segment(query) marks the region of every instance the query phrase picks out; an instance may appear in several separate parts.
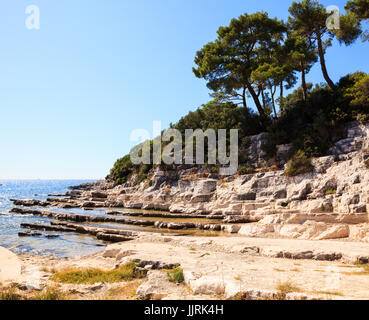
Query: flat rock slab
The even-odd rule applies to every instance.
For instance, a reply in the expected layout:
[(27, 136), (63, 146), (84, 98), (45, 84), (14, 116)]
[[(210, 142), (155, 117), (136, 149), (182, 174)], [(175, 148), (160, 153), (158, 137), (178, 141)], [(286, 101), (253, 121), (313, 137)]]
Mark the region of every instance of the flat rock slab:
[(0, 247), (0, 283), (8, 282), (17, 280), (21, 275), (21, 263), (17, 256), (15, 254), (8, 250), (2, 247)]

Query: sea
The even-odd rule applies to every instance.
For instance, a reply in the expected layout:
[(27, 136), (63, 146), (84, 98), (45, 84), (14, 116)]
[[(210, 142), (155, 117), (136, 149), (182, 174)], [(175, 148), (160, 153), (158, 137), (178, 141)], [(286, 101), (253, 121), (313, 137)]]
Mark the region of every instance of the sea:
[(4, 247), (18, 254), (48, 255), (49, 256), (61, 257), (80, 256), (94, 253), (101, 250), (104, 245), (99, 241), (94, 238), (87, 235), (67, 234), (63, 234), (54, 239), (48, 239), (44, 237), (19, 237), (17, 232), (24, 231), (20, 226), (23, 223), (32, 223), (47, 222), (47, 219), (39, 217), (16, 215), (9, 212), (12, 209), (13, 205), (10, 199), (35, 199), (44, 200), (51, 194), (63, 194), (67, 191), (69, 186), (73, 186), (88, 182), (92, 182), (92, 180), (0, 180), (0, 246)]

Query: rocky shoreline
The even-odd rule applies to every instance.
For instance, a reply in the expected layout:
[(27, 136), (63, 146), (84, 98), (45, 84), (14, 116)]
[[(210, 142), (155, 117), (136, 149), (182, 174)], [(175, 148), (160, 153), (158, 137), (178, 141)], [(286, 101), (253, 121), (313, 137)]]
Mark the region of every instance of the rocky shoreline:
[[(369, 299), (367, 271), (360, 270), (369, 262), (369, 172), (368, 168), (369, 150), (369, 127), (355, 122), (347, 126), (347, 138), (336, 142), (328, 156), (315, 159), (313, 172), (293, 177), (284, 176), (285, 157), (290, 146), (279, 146), (275, 165), (263, 168), (261, 147), (266, 134), (250, 137), (251, 142), (246, 154), (258, 169), (255, 173), (222, 178), (201, 168), (183, 168), (177, 171), (155, 169), (147, 181), (137, 184), (134, 177), (126, 184), (117, 186), (106, 180), (72, 187), (65, 195), (51, 195), (45, 201), (13, 199), (12, 214), (44, 217), (49, 223), (22, 223), (21, 237), (36, 236), (52, 237), (67, 232), (90, 235), (110, 245), (104, 250), (92, 256), (59, 260), (40, 257), (20, 256), (21, 262), (30, 261), (38, 267), (42, 263), (54, 268), (89, 267), (113, 269), (129, 261), (138, 261), (149, 274), (137, 287), (133, 298), (190, 299), (204, 298), (245, 299), (331, 299), (342, 298)], [(176, 285), (168, 281), (163, 270), (158, 270), (157, 265), (178, 265), (183, 268), (184, 284)], [(111, 289), (111, 285), (103, 283), (100, 289), (82, 289), (87, 293), (72, 298), (96, 298)], [(281, 294), (279, 285), (291, 281), (296, 282), (297, 290)], [(332, 271), (337, 280), (334, 286), (326, 283)], [(44, 274), (44, 287), (50, 282), (51, 275)], [(73, 213), (76, 208), (84, 210), (85, 214)], [(133, 226), (141, 229), (129, 230), (123, 228)], [(64, 290), (69, 290), (65, 285), (57, 284)], [(199, 237), (195, 232), (206, 232)], [(99, 209), (101, 214), (92, 214)]]
[[(263, 237), (271, 235), (284, 238), (324, 240), (325, 239), (342, 239), (369, 242), (368, 210), (369, 198), (369, 173), (367, 161), (369, 157), (369, 127), (355, 122), (349, 124), (347, 130), (347, 138), (336, 142), (330, 151), (331, 155), (312, 160), (314, 168), (313, 172), (293, 177), (284, 176), (284, 169), (264, 168), (260, 167), (262, 153), (261, 146), (266, 137), (264, 133), (250, 138), (251, 144), (246, 153), (260, 169), (256, 174), (238, 175), (225, 178), (217, 177), (201, 168), (184, 169), (177, 171), (161, 171), (157, 169), (151, 173), (149, 186), (146, 181), (135, 185), (135, 176), (127, 184), (116, 186), (108, 181), (100, 181), (72, 187), (64, 196), (50, 197), (46, 201), (32, 200), (14, 200), (14, 205), (24, 207), (54, 207), (66, 209), (81, 208), (87, 211), (99, 208), (107, 208), (106, 217), (91, 217), (80, 215), (52, 213), (44, 211), (29, 211), (28, 214), (36, 214), (60, 220), (87, 222), (112, 222), (148, 226), (159, 229), (170, 229), (175, 230), (194, 229), (224, 231), (250, 237)], [(284, 167), (283, 155), (288, 151), (288, 146), (278, 146), (279, 152), (276, 157), (277, 167)], [(156, 210), (161, 212), (123, 212), (128, 218), (110, 217), (122, 215), (122, 211), (112, 211), (116, 209)], [(200, 218), (218, 220), (223, 223), (191, 223), (190, 219)], [(160, 218), (188, 219), (188, 222), (163, 222)], [(15, 208), (14, 213), (27, 214), (27, 210)], [(144, 217), (139, 221), (128, 217)], [(146, 217), (158, 219), (147, 221)]]
[[(60, 259), (50, 257), (19, 255), (18, 259), (22, 267), (19, 274), (6, 282), (22, 294), (29, 295), (55, 287), (67, 299), (89, 300), (114, 299), (188, 300), (207, 299), (287, 300), (369, 299), (368, 287), (369, 283), (368, 274), (358, 262), (365, 263), (369, 261), (367, 244), (333, 241), (323, 241), (229, 237), (225, 238), (215, 237), (203, 238), (187, 236), (172, 236), (148, 233), (144, 233), (131, 241), (109, 245), (105, 250), (89, 256)], [(54, 281), (52, 277), (57, 272), (65, 270), (83, 270), (87, 268), (97, 268), (105, 270), (115, 270), (130, 261), (134, 261), (140, 269), (144, 270), (146, 275), (143, 279), (113, 283), (103, 282), (88, 284), (70, 284)], [(176, 285), (168, 280), (167, 271), (177, 266), (183, 269), (184, 281)], [(287, 285), (293, 287), (286, 292), (280, 289)], [(123, 297), (119, 292), (126, 292), (128, 287), (131, 292)]]

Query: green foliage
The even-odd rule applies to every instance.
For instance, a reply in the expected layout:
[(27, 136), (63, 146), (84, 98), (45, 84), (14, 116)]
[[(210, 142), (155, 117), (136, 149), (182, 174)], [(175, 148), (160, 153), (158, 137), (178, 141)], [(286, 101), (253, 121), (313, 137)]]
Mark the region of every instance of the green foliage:
[(321, 209), (322, 212), (333, 212), (333, 204), (330, 202), (326, 204), (322, 204), (320, 209)]
[(212, 169), (211, 167), (210, 173), (213, 174), (218, 174), (219, 172), (219, 168), (215, 167), (213, 167)]
[(238, 174), (243, 175), (245, 175), (253, 173), (255, 170), (254, 168), (246, 166), (239, 166), (238, 173)]
[[(326, 154), (335, 139), (344, 137), (344, 123), (356, 119), (363, 123), (369, 121), (369, 76), (361, 72), (354, 73), (342, 78), (337, 85), (330, 79), (326, 66), (325, 54), (328, 47), (332, 45), (333, 38), (347, 45), (353, 44), (361, 32), (360, 22), (368, 19), (368, 0), (353, 0), (348, 2), (346, 7), (347, 13), (340, 18), (340, 30), (328, 30), (326, 23), (329, 14), (321, 3), (315, 0), (303, 0), (299, 2), (293, 2), (289, 10), (290, 16), (287, 24), (275, 18), (270, 18), (267, 13), (244, 14), (231, 21), (229, 25), (218, 29), (216, 40), (207, 44), (196, 53), (194, 73), (197, 77), (205, 79), (213, 100), (183, 117), (171, 127), (180, 131), (184, 142), (185, 130), (190, 129), (197, 130), (239, 129), (239, 155), (240, 173), (249, 172), (248, 158), (244, 151), (250, 146), (250, 140), (246, 137), (268, 131), (268, 140), (262, 147), (265, 153), (265, 161), (275, 157), (277, 145), (292, 143), (294, 157), (289, 164), (291, 175), (298, 174), (301, 170), (310, 169), (309, 158)], [(133, 165), (128, 155), (116, 161), (108, 177), (117, 184), (123, 184), (129, 181), (138, 184), (149, 179), (153, 165)], [(326, 84), (316, 85), (309, 83), (306, 77), (319, 58)], [(301, 86), (284, 98), (284, 89), (293, 88), (297, 81), (297, 76), (301, 76)], [(259, 113), (255, 113), (247, 106), (247, 100), (251, 96)], [(174, 165), (170, 166), (160, 165), (161, 170), (175, 169)], [(206, 156), (208, 146), (205, 140), (205, 152)], [(218, 169), (213, 167), (211, 171), (215, 173)]]
[(357, 73), (354, 77), (355, 82), (353, 86), (349, 88), (346, 89), (344, 93), (345, 97), (351, 98), (350, 99), (350, 105), (354, 107), (360, 107), (364, 109), (369, 108), (369, 75), (366, 75), (361, 73)]
[(106, 179), (112, 180), (118, 185), (126, 183), (134, 174), (138, 174), (137, 175), (136, 183), (140, 183), (144, 181), (148, 178), (148, 172), (152, 169), (152, 165), (147, 165), (145, 164), (137, 166), (132, 164), (130, 157), (130, 155), (127, 155), (122, 158), (117, 160)]
[(334, 195), (338, 192), (337, 191), (336, 189), (328, 189), (327, 191), (326, 189), (325, 195)]
[(178, 267), (171, 270), (167, 271), (167, 273), (169, 281), (176, 283), (180, 283), (184, 282), (184, 278), (183, 269), (179, 267)]
[(317, 1), (309, 0), (304, 0), (299, 2), (293, 2), (289, 10), (290, 15), (289, 24), (290, 29), (294, 30), (298, 35), (312, 37), (317, 35), (317, 33), (327, 32), (326, 21), (329, 16), (324, 7), (324, 6)]
[(248, 91), (254, 101), (260, 115), (265, 116), (264, 111), (258, 96), (253, 87), (253, 81), (251, 77), (252, 72), (259, 67), (261, 61), (268, 55), (264, 54), (272, 47), (274, 43), (283, 38), (283, 35), (287, 30), (284, 24), (279, 20), (269, 18), (268, 14), (263, 12), (259, 12), (250, 15), (246, 14), (242, 15), (237, 19), (233, 19), (228, 27), (220, 27), (218, 31), (218, 37), (215, 42), (210, 42), (197, 52), (195, 60), (197, 67), (193, 69), (195, 76), (206, 79), (208, 88), (216, 92), (218, 91), (228, 94), (232, 94), (236, 97), (241, 97), (244, 107), (246, 107), (246, 92)]
[(281, 118), (270, 126), (269, 131), (268, 143), (264, 146), (264, 150), (270, 158), (274, 155), (273, 149), (276, 145), (292, 143), (295, 151), (300, 150), (304, 151), (309, 157), (314, 156), (320, 156), (325, 154), (331, 146), (334, 138), (343, 137), (343, 133), (342, 124), (355, 118), (353, 111), (349, 106), (350, 99), (343, 98), (341, 94), (335, 93), (325, 87), (321, 87), (317, 86), (314, 90), (309, 89), (309, 94), (306, 101), (301, 99), (301, 89), (298, 89), (285, 98), (285, 108)]
[(269, 136), (271, 135), (268, 136), (268, 141), (262, 145), (262, 151), (265, 153), (264, 160), (268, 160), (273, 158), (276, 154), (277, 150), (276, 146), (277, 146), (279, 140), (278, 139), (278, 133), (276, 130), (273, 135)]
[[(242, 139), (248, 136), (256, 134), (262, 131), (264, 129), (260, 124), (258, 115), (246, 109), (242, 108), (231, 102), (224, 103), (220, 103), (215, 99), (202, 107), (180, 119), (178, 123), (173, 126), (173, 128), (177, 129), (184, 135), (186, 129), (201, 129), (205, 131), (210, 128), (216, 130), (221, 129), (225, 129), (229, 130), (234, 129), (239, 129), (239, 136), (241, 144), (243, 144)], [(245, 141), (246, 145), (247, 141)]]
[[(344, 9), (355, 15), (356, 18), (361, 22), (369, 19), (369, 0), (352, 0), (348, 1)], [(362, 34), (362, 40), (365, 41), (369, 41), (369, 30), (365, 30)]]
[(369, 0), (352, 0), (348, 1), (345, 7), (345, 9), (354, 13), (361, 19), (369, 19)]
[(51, 280), (62, 283), (71, 284), (92, 284), (100, 282), (112, 283), (137, 279), (145, 277), (145, 273), (137, 269), (137, 268), (134, 262), (128, 262), (117, 269), (108, 271), (104, 270), (91, 268), (87, 269), (73, 269), (61, 271), (54, 274)]
[(288, 163), (285, 171), (285, 175), (289, 177), (293, 177), (302, 174), (308, 173), (312, 171), (314, 167), (313, 166), (310, 158), (307, 157), (303, 151), (299, 150), (292, 158)]
[(349, 13), (340, 17), (340, 29), (334, 31), (335, 36), (336, 36), (338, 41), (347, 45), (351, 44), (362, 34), (362, 30), (359, 21), (354, 13), (349, 12)]

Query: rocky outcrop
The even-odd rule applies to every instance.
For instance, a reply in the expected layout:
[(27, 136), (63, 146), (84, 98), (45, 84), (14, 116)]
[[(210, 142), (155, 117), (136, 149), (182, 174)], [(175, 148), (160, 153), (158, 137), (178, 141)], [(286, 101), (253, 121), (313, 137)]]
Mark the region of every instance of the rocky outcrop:
[[(266, 171), (242, 176), (234, 176), (223, 179), (206, 178), (202, 175), (177, 174), (177, 181), (174, 174), (170, 174), (170, 180), (164, 173), (159, 171), (154, 174), (152, 187), (145, 189), (143, 185), (132, 188), (116, 187), (109, 190), (106, 205), (117, 203), (128, 208), (164, 208), (171, 212), (197, 216), (202, 214), (229, 216), (228, 220), (237, 223), (253, 223), (239, 228), (239, 234), (250, 236), (265, 236), (270, 233), (274, 233), (281, 237), (318, 240), (325, 239), (348, 238), (352, 235), (356, 238), (360, 237), (357, 231), (354, 235), (351, 226), (368, 223), (367, 206), (369, 202), (369, 171), (366, 167), (365, 159), (369, 158), (369, 152), (365, 150), (369, 145), (369, 127), (353, 122), (348, 125), (347, 138), (336, 142), (330, 151), (330, 155), (313, 160), (314, 170), (310, 173), (291, 178), (285, 176), (283, 170)], [(266, 140), (265, 134), (250, 137), (249, 146), (246, 152), (251, 162), (258, 166), (263, 154), (262, 147)], [(281, 165), (291, 149), (290, 144), (277, 147), (277, 160)], [(233, 227), (233, 232), (238, 229)]]
[[(152, 171), (151, 183), (143, 182), (136, 186), (133, 180), (122, 186), (115, 186), (106, 180), (73, 188), (64, 198), (50, 198), (45, 202), (34, 200), (13, 201), (18, 206), (54, 206), (66, 208), (79, 207), (89, 210), (102, 207), (141, 209), (166, 211), (170, 213), (150, 213), (151, 217), (159, 218), (158, 221), (138, 220), (117, 217), (121, 214), (118, 210), (109, 212), (107, 217), (94, 217), (79, 215), (41, 213), (43, 215), (61, 220), (80, 222), (114, 222), (128, 224), (151, 226), (157, 228), (177, 230), (185, 229), (222, 230), (246, 236), (255, 237), (275, 236), (299, 239), (312, 239), (317, 240), (346, 238), (356, 240), (369, 241), (368, 221), (369, 187), (369, 171), (367, 167), (369, 156), (369, 125), (362, 125), (357, 122), (351, 122), (347, 128), (347, 137), (336, 142), (327, 156), (313, 159), (313, 172), (293, 177), (286, 177), (282, 168), (291, 149), (291, 145), (277, 146), (276, 167), (264, 168), (262, 145), (268, 140), (266, 134), (249, 137), (244, 155), (255, 168), (255, 173), (221, 178), (203, 168), (195, 167), (164, 171), (158, 168)], [(160, 221), (160, 218), (200, 218), (205, 216), (209, 219), (224, 219), (224, 225)], [(138, 213), (132, 212), (126, 215), (148, 217), (149, 213)]]
[[(78, 224), (64, 223), (66, 224), (60, 223), (40, 224), (22, 223), (20, 227), (27, 229), (45, 231), (54, 231), (61, 232), (65, 233), (70, 232), (82, 234), (89, 234), (97, 237), (97, 239), (109, 242), (118, 242), (131, 241), (138, 235), (134, 233), (121, 230), (107, 229), (109, 228), (93, 227), (83, 226)], [(37, 234), (35, 233), (25, 232), (24, 235)]]
[(226, 227), (219, 224), (194, 223), (188, 222), (171, 222), (146, 220), (132, 219), (122, 218), (118, 218), (106, 216), (79, 215), (71, 213), (64, 213), (47, 211), (37, 210), (31, 210), (19, 208), (14, 208), (9, 212), (25, 215), (31, 215), (52, 218), (61, 221), (70, 221), (80, 223), (90, 222), (94, 223), (109, 222), (126, 225), (130, 225), (146, 227), (153, 227), (161, 229), (179, 230), (190, 229), (211, 230), (216, 231), (220, 231), (225, 229)]

